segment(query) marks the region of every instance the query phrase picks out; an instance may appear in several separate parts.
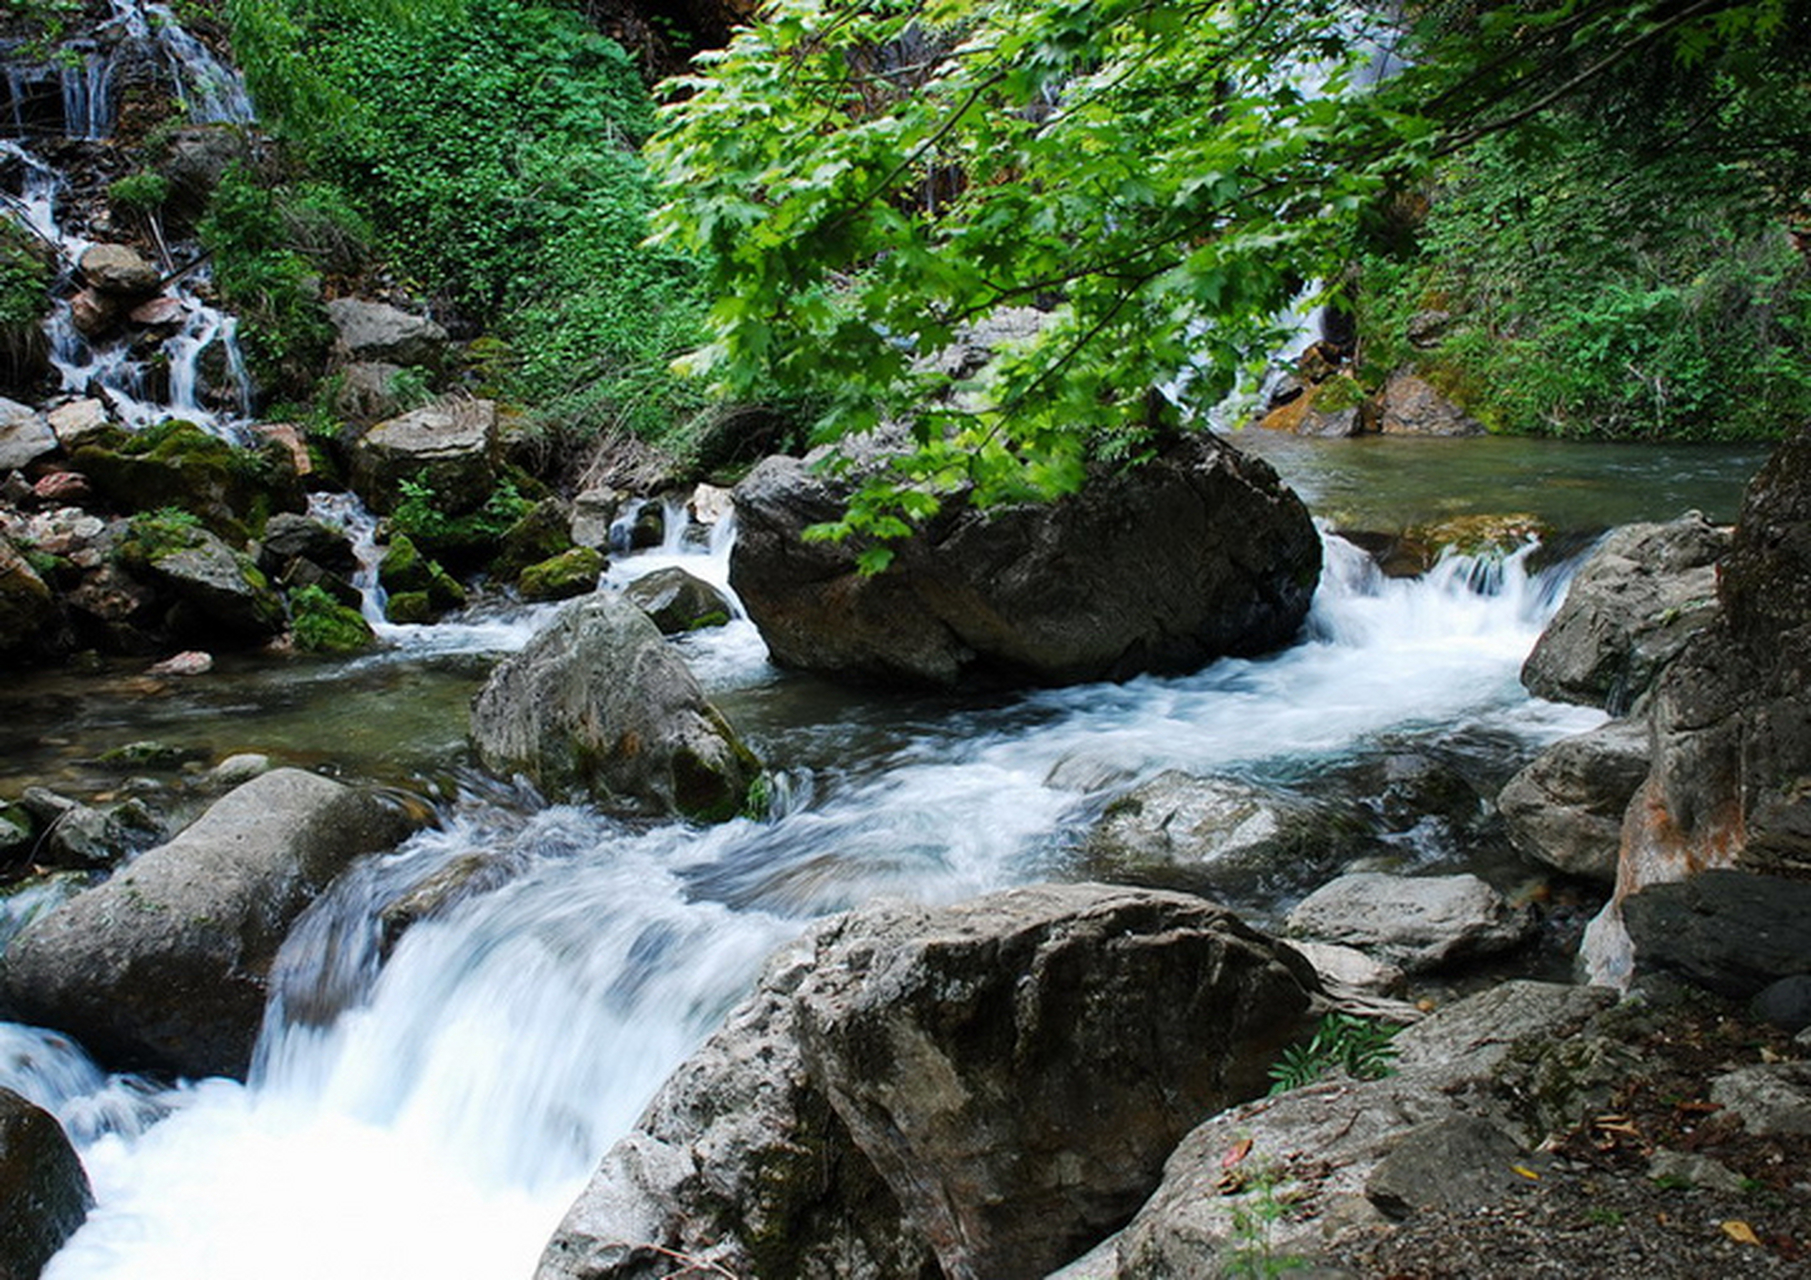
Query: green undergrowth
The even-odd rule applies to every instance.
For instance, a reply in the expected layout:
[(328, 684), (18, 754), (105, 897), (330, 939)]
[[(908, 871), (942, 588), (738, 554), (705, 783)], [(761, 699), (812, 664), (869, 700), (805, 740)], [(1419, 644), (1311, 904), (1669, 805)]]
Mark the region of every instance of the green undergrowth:
[[(1757, 197), (1755, 175), (1739, 164), (1714, 162), (1689, 145), (1647, 152), (1612, 145), (1579, 122), (1556, 121), (1543, 135), (1488, 142), (1446, 170), (1412, 236), (1374, 245), (1361, 261), (1358, 313), (1364, 376), (1375, 382), (1391, 369), (1412, 366), (1494, 431), (1600, 439), (1746, 440), (1772, 438), (1811, 415), (1811, 268), (1782, 223)], [(1437, 340), (1418, 347), (1408, 341), (1412, 319), (1429, 311), (1449, 314)]]
[(703, 405), (668, 370), (673, 356), (695, 344), (701, 305), (694, 267), (680, 255), (644, 248), (649, 189), (637, 148), (653, 126), (652, 104), (629, 56), (587, 24), (575, 7), (552, 0), (434, 0), (412, 5), (331, 0), (229, 0), (235, 45), (257, 98), (294, 155), (319, 179), (336, 186), (369, 226), (385, 261), (439, 299), (472, 332), (483, 331), (470, 370), (478, 391), (525, 405), (541, 432), (559, 444), (578, 445), (613, 427), (667, 442)]

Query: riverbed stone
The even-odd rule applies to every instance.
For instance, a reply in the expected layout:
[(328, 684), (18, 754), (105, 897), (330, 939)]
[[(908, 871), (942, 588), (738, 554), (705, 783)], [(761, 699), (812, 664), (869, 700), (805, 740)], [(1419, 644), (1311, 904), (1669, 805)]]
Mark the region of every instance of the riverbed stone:
[(595, 590), (606, 562), (602, 554), (593, 548), (576, 546), (548, 559), (528, 566), (521, 571), (517, 585), (523, 600), (534, 602), (562, 600), (584, 595)]
[(337, 332), (339, 344), (348, 360), (359, 362), (380, 362), (400, 366), (436, 366), (443, 357), (448, 338), (447, 331), (429, 317), (415, 315), (385, 303), (352, 298), (339, 298), (325, 304), (328, 318)]
[(249, 555), (235, 550), (209, 530), (199, 527), (166, 527), (135, 523), (132, 534), (121, 543), (121, 554), (129, 568), (163, 590), (176, 602), (169, 615), (170, 630), (177, 638), (201, 643), (249, 645), (265, 641), (283, 632), (286, 620), (282, 600)]
[(1194, 776), (1170, 769), (1110, 802), (1084, 844), (1083, 855), (1101, 878), (1146, 874), (1165, 869), (1200, 871), (1230, 863), (1248, 863), (1274, 854), (1305, 827), (1307, 820), (1303, 804), (1269, 789), (1231, 779)]
[(1513, 948), (1527, 937), (1534, 923), (1526, 912), (1516, 908), (1480, 878), (1469, 874), (1445, 876), (1401, 876), (1365, 871), (1341, 876), (1308, 896), (1290, 912), (1287, 923), (1290, 934), (1357, 947), (1413, 973), (1424, 972)]
[(1564, 872), (1608, 885), (1615, 881), (1624, 813), (1648, 773), (1650, 758), (1650, 730), (1645, 718), (1612, 721), (1588, 733), (1567, 738), (1550, 747), (1506, 783), (1497, 800), (1511, 842), (1524, 853)]
[(106, 430), (112, 423), (104, 402), (93, 398), (85, 398), (68, 402), (50, 411), (47, 417), (47, 421), (62, 447), (71, 452)]
[(271, 513), (306, 510), (306, 495), (289, 451), (274, 441), (261, 441), (253, 448), (239, 448), (212, 436), (194, 424), (177, 421), (137, 435), (114, 427), (90, 435), (73, 453), (73, 464), (88, 477), (96, 492), (121, 512), (149, 512), (173, 507), (200, 518), (211, 530), (238, 545), (261, 530)]
[(1485, 435), (1486, 428), (1425, 379), (1411, 372), (1399, 371), (1388, 378), (1378, 398), (1377, 429), (1384, 435), (1454, 437)]
[(611, 1152), (544, 1254), (538, 1280), (633, 1276), (661, 1247), (703, 1258), (738, 1275), (942, 1275), (960, 1280), (1040, 1277), (1107, 1235), (1155, 1186), (1169, 1147), (1204, 1115), (1262, 1090), (1273, 1054), (1304, 1031), (1316, 1006), (1316, 979), (1301, 958), (1203, 898), (1088, 884), (1014, 889), (948, 908), (875, 905), (822, 924), (774, 959), (756, 992), (663, 1088), (634, 1132)]
[[(1750, 995), (1767, 982), (1811, 967), (1781, 968), (1774, 941), (1797, 933), (1804, 905), (1798, 887), (1811, 875), (1811, 620), (1811, 445), (1811, 428), (1802, 428), (1780, 445), (1751, 482), (1719, 572), (1712, 615), (1659, 676), (1648, 699), (1654, 749), (1651, 771), (1625, 814), (1616, 895), (1586, 931), (1583, 964), (1593, 980), (1625, 986), (1654, 965), (1721, 990)], [(1690, 926), (1675, 935), (1664, 922), (1675, 916)], [(1643, 907), (1634, 903), (1658, 890), (1659, 898)], [(1697, 954), (1681, 954), (1689, 939)], [(1761, 877), (1749, 885), (1733, 877)]]
[(857, 566), (858, 544), (805, 540), (806, 527), (841, 518), (853, 481), (833, 479), (797, 458), (768, 458), (735, 491), (738, 538), (731, 560), (731, 583), (779, 663), (849, 680), (944, 687), (973, 683), (1054, 684), (1192, 670), (1220, 655), (1261, 653), (1289, 642), (1305, 617), (1320, 568), (1320, 542), (1305, 507), (1265, 462), (1244, 456), (1209, 432), (1181, 435), (1147, 464), (1095, 477), (1081, 492), (1050, 503), (1006, 505), (982, 512), (955, 498), (895, 547), (895, 558), (884, 572), (864, 576)]
[(493, 401), (460, 397), (443, 397), (433, 403), (378, 423), (357, 439), (351, 450), (352, 487), (372, 510), (384, 515), (393, 512), (402, 498), (400, 486), (404, 480), (426, 486), (433, 494), (436, 509), (452, 517), (470, 512), (482, 505), (498, 483), (496, 409)]
[(28, 406), (10, 400), (0, 399), (0, 474), (27, 467), (39, 458), (55, 451), (59, 446), (58, 439), (44, 416)]
[(521, 652), (499, 664), (473, 706), (472, 733), (481, 759), (493, 772), (524, 774), (548, 796), (588, 798), (613, 811), (722, 820), (741, 810), (760, 767), (644, 612), (612, 596), (597, 594), (569, 603)]
[(42, 629), (55, 614), (54, 594), (23, 554), (6, 538), (0, 535), (0, 654), (26, 647), (38, 639)]
[(624, 589), (623, 598), (647, 612), (663, 634), (673, 635), (725, 624), (733, 617), (733, 607), (728, 597), (715, 587), (680, 568), (673, 567), (656, 571), (636, 580)]
[(1791, 1135), (1811, 1135), (1811, 1062), (1783, 1062), (1745, 1067), (1718, 1077), (1710, 1083), (1710, 1099), (1741, 1120), (1748, 1132), (1758, 1136)]
[(1665, 524), (1645, 523), (1623, 526), (1609, 533), (1572, 579), (1564, 602), (1538, 640), (1521, 670), (1523, 684), (1538, 697), (1603, 707), (1615, 714), (1625, 713), (1716, 614), (1716, 563), (1730, 547), (1730, 532), (1694, 512)]
[(7, 1280), (34, 1280), (86, 1217), (94, 1201), (88, 1178), (72, 1145), (55, 1117), (11, 1090), (0, 1087), (0, 1206), (0, 1276)]
[(92, 287), (103, 294), (124, 297), (142, 297), (155, 294), (160, 287), (162, 278), (157, 269), (136, 251), (125, 245), (101, 243), (92, 245), (81, 254), (79, 268), (83, 276)]
[(232, 790), (171, 841), (143, 854), (110, 879), (33, 922), (0, 956), (0, 990), (21, 1019), (65, 1031), (114, 1068), (168, 1070), (185, 1076), (244, 1075), (261, 1021), (270, 967), (294, 917), (357, 855), (392, 848), (411, 831), (414, 821), (403, 810), (373, 795), (297, 769), (277, 769)]

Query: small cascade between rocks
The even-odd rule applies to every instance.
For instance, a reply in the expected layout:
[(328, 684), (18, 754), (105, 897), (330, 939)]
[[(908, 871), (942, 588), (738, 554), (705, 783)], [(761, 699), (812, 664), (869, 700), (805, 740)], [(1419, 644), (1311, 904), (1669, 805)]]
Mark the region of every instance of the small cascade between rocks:
[[(1600, 713), (1529, 700), (1516, 672), (1563, 588), (1564, 573), (1531, 571), (1532, 548), (1491, 562), (1451, 556), (1422, 580), (1387, 580), (1361, 551), (1329, 535), (1321, 591), (1302, 642), (1266, 659), (1221, 661), (1191, 676), (1041, 691), (984, 705), (859, 697), (774, 670), (746, 621), (678, 641), (715, 701), (789, 777), (773, 817), (705, 827), (635, 824), (473, 783), (434, 829), (356, 867), (310, 908), (284, 945), (250, 1083), (210, 1080), (148, 1095), (133, 1081), (78, 1074), (67, 1087), (13, 1074), (67, 1115), (89, 1098), (104, 1117), (77, 1137), (99, 1204), (47, 1271), (48, 1280), (192, 1280), (196, 1275), (361, 1280), (418, 1275), (469, 1280), (531, 1275), (543, 1243), (604, 1150), (627, 1130), (655, 1088), (752, 982), (765, 956), (822, 915), (885, 895), (945, 903), (1008, 885), (1077, 875), (1076, 845), (1111, 793), (1170, 768), (1293, 788), (1367, 758), (1468, 736), (1535, 746), (1594, 725)], [(680, 535), (667, 547), (617, 560), (606, 586), (670, 563), (718, 579), (727, 559)], [(477, 623), (408, 629), (418, 657), (477, 644)], [(1449, 856), (1427, 832), (1407, 831), (1396, 855), (1429, 867)], [(1254, 921), (1284, 907), (1301, 872), (1277, 866)], [(100, 1105), (107, 1098), (133, 1101), (120, 1116)]]
[(208, 301), (206, 264), (161, 261), (159, 284), (124, 295), (110, 295), (98, 281), (84, 280), (83, 258), (102, 241), (82, 224), (64, 164), (81, 163), (81, 143), (105, 143), (116, 127), (120, 82), (154, 83), (176, 97), (188, 125), (249, 124), (256, 118), (242, 79), (182, 26), (168, 6), (133, 0), (113, 0), (113, 17), (42, 64), (8, 63), (0, 119), (0, 211), (54, 248), (58, 273), (55, 305), (46, 323), (51, 363), (67, 396), (99, 400), (110, 418), (135, 430), (173, 418), (188, 419), (216, 436), (243, 443), (255, 393), (237, 338), (237, 321)]

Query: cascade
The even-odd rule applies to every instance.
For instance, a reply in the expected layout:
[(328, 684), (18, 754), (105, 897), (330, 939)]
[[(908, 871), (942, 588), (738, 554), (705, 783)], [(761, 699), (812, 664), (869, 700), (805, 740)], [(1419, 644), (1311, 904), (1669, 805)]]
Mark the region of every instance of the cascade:
[[(705, 828), (618, 823), (584, 807), (543, 805), (492, 784), (472, 785), (436, 828), (358, 866), (310, 908), (284, 945), (250, 1082), (206, 1081), (148, 1095), (131, 1081), (72, 1075), (58, 1114), (89, 1097), (146, 1107), (88, 1127), (78, 1139), (99, 1206), (47, 1271), (50, 1280), (187, 1280), (197, 1275), (371, 1278), (414, 1274), (483, 1280), (530, 1274), (541, 1246), (602, 1151), (629, 1126), (658, 1083), (752, 981), (764, 957), (816, 917), (884, 894), (945, 902), (1014, 883), (1073, 874), (1072, 844), (1106, 800), (1063, 764), (1101, 760), (1128, 782), (1174, 767), (1290, 786), (1403, 742), (1474, 732), (1536, 745), (1595, 724), (1599, 713), (1529, 701), (1518, 685), (1517, 668), (1555, 602), (1564, 574), (1531, 572), (1527, 551), (1490, 563), (1453, 556), (1422, 580), (1386, 580), (1359, 550), (1329, 535), (1323, 581), (1304, 642), (1268, 659), (1223, 661), (1191, 676), (1043, 691), (983, 707), (851, 697), (773, 670), (748, 622), (680, 641), (714, 700), (788, 775), (775, 816)], [(416, 629), (401, 651), (431, 660), (440, 645), (497, 651), (526, 641), (506, 617), (487, 632), (471, 624)], [(724, 555), (677, 536), (674, 547), (618, 560), (610, 584), (671, 563), (721, 582)], [(385, 907), (456, 866), (462, 892), (395, 938), (386, 935)], [(1402, 835), (1402, 858), (1434, 866), (1445, 853), (1418, 831)]]
[(204, 299), (206, 266), (170, 276), (155, 323), (92, 342), (78, 331), (71, 302), (80, 258), (93, 242), (68, 214), (70, 183), (50, 157), (54, 144), (104, 140), (112, 134), (121, 79), (149, 74), (173, 93), (188, 124), (250, 123), (255, 116), (242, 79), (182, 26), (168, 6), (133, 0), (112, 0), (112, 17), (89, 35), (66, 45), (59, 56), (41, 64), (6, 63), (5, 101), (0, 103), (0, 211), (54, 246), (58, 262), (57, 299), (45, 327), (62, 393), (101, 398), (115, 419), (135, 430), (177, 416), (227, 439), (242, 440), (254, 392), (237, 339), (237, 321)]

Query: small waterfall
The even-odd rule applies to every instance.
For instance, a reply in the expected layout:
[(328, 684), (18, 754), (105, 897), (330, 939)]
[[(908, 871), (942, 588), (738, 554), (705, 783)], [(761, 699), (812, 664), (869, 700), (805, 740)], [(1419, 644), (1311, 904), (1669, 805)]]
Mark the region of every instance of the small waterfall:
[[(29, 149), (39, 139), (104, 140), (113, 132), (117, 82), (126, 63), (154, 65), (183, 105), (185, 119), (192, 124), (251, 122), (255, 116), (242, 79), (182, 26), (168, 6), (132, 0), (113, 0), (112, 17), (90, 36), (67, 44), (59, 57), (43, 65), (8, 65), (6, 117), (17, 140), (0, 140), (0, 158), (18, 170), (15, 191), (3, 191), (4, 213), (56, 246), (61, 267), (57, 301), (46, 324), (52, 362), (66, 394), (101, 398), (118, 421), (135, 430), (173, 417), (186, 419), (221, 437), (243, 442), (242, 422), (251, 415), (254, 391), (237, 338), (237, 321), (204, 301), (196, 290), (208, 280), (205, 268), (184, 274), (167, 288), (163, 297), (172, 303), (152, 326), (129, 326), (125, 334), (92, 343), (78, 330), (69, 298), (76, 286), (76, 267), (91, 241), (62, 225), (59, 210), (69, 191), (62, 174)], [(156, 345), (160, 372), (151, 377), (142, 348), (147, 336), (173, 329)]]
[[(1053, 771), (1079, 756), (1106, 761), (1127, 781), (1171, 767), (1288, 785), (1415, 733), (1434, 742), (1476, 725), (1535, 745), (1597, 724), (1600, 713), (1530, 701), (1515, 674), (1555, 601), (1564, 575), (1531, 575), (1526, 551), (1491, 561), (1452, 557), (1422, 580), (1385, 579), (1359, 550), (1329, 535), (1322, 587), (1300, 644), (1264, 659), (1220, 661), (1193, 675), (1044, 691), (979, 708), (841, 696), (832, 707), (812, 681), (798, 682), (791, 710), (777, 703), (788, 686), (762, 661), (710, 661), (746, 622), (682, 642), (727, 710), (788, 773), (787, 800), (767, 822), (740, 820), (710, 828), (624, 824), (571, 805), (532, 810), (499, 794), (462, 796), (440, 826), (344, 875), (293, 930), (280, 958), (251, 1084), (210, 1081), (158, 1096), (170, 1115), (136, 1136), (119, 1128), (81, 1139), (100, 1205), (47, 1272), (48, 1280), (186, 1280), (197, 1275), (259, 1275), (269, 1280), (416, 1275), (471, 1280), (530, 1274), (541, 1246), (595, 1160), (631, 1123), (660, 1081), (752, 981), (764, 956), (822, 914), (885, 895), (940, 902), (1062, 872), (1069, 844), (1103, 802)], [(613, 581), (668, 558), (654, 553), (612, 567)], [(88, 1076), (70, 1087), (103, 1095), (121, 1085)], [(708, 570), (710, 557), (693, 552), (685, 567)]]

